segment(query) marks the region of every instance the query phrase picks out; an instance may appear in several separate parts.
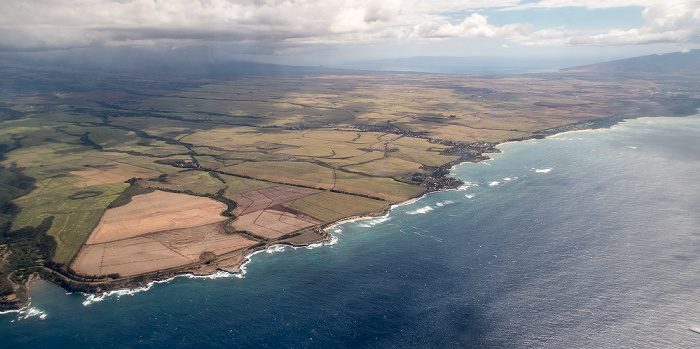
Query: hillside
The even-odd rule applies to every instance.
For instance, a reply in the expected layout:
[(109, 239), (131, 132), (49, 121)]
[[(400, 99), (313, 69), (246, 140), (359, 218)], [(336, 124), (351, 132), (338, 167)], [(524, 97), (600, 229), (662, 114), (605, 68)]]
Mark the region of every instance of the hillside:
[(690, 72), (696, 75), (700, 70), (700, 50), (692, 50), (688, 52), (676, 52), (664, 54), (651, 55), (618, 60), (564, 69), (562, 71), (575, 72), (606, 73), (627, 73), (631, 72), (661, 74), (673, 74)]

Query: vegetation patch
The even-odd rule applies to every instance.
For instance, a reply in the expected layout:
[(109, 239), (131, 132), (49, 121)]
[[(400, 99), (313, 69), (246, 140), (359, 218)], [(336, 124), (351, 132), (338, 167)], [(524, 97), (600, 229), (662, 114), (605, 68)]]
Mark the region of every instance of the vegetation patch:
[(77, 200), (84, 199), (101, 195), (104, 193), (100, 191), (80, 191), (68, 197), (69, 199), (73, 200)]
[(323, 192), (285, 203), (284, 206), (291, 208), (309, 215), (324, 222), (331, 222), (342, 218), (374, 212), (384, 209), (389, 203), (385, 201), (340, 193), (330, 192)]
[(133, 197), (139, 195), (147, 194), (155, 191), (155, 188), (146, 188), (142, 187), (137, 183), (135, 178), (133, 178), (127, 181), (130, 185), (123, 191), (106, 207), (107, 209), (120, 207), (130, 203)]

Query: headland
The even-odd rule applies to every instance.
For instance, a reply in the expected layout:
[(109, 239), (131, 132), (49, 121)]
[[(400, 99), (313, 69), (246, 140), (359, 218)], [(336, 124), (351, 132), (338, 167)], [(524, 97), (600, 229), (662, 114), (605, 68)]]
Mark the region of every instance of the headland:
[(687, 75), (620, 76), (616, 79), (587, 70), (531, 75), (475, 76), (393, 73), (347, 73), (305, 70), (282, 76), (182, 76), (107, 74), (96, 89), (88, 78), (91, 72), (75, 70), (68, 81), (63, 71), (37, 70), (30, 66), (9, 65), (0, 67), (6, 76), (32, 76), (33, 84), (3, 97), (0, 108), (2, 168), (9, 190), (3, 197), (2, 284), (0, 303), (5, 310), (27, 304), (26, 282), (37, 275), (72, 291), (96, 293), (139, 286), (185, 273), (204, 275), (220, 271), (237, 272), (250, 254), (277, 244), (302, 245), (328, 240), (327, 228), (343, 220), (384, 214), (392, 206), (431, 192), (460, 186), (462, 182), (449, 176), (450, 168), (460, 162), (485, 160), (498, 143), (536, 138), (573, 130), (607, 127), (625, 119), (646, 116), (691, 115), (700, 104), (698, 78), (689, 83)]

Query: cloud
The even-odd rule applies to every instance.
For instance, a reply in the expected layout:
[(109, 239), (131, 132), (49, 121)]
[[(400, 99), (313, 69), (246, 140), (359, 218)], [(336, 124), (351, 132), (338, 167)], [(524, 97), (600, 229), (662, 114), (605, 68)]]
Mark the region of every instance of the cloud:
[(492, 25), (487, 22), (487, 17), (477, 13), (473, 13), (465, 18), (462, 22), (456, 25), (448, 23), (441, 23), (434, 21), (426, 21), (415, 26), (411, 38), (443, 39), (447, 38), (464, 37), (485, 37), (489, 38), (494, 37), (510, 38), (515, 37), (523, 37), (532, 31), (532, 25), (528, 23), (522, 23), (510, 24), (500, 27)]
[(198, 41), (241, 42), (253, 40), (283, 46), (298, 43), (335, 43), (347, 40), (373, 41), (395, 39), (398, 34), (407, 37), (413, 27), (432, 18), (440, 18), (439, 13), (462, 11), (472, 8), (516, 6), (520, 0), (494, 0), (485, 5), (481, 0), (436, 0), (428, 2), (419, 0), (387, 0), (379, 2), (372, 0), (171, 0), (164, 1), (151, 0), (2, 0), (0, 4), (0, 50), (40, 50), (111, 45), (147, 45), (155, 43), (184, 45)]
[(19, 0), (3, 0), (0, 4), (0, 46), (18, 49), (40, 49), (63, 48), (158, 41), (180, 40), (186, 42), (192, 40), (224, 40), (231, 41), (258, 40), (264, 42), (289, 40), (375, 30), (401, 12), (397, 3), (386, 5), (366, 5), (370, 3), (336, 0), (321, 2), (306, 0), (250, 0), (233, 1), (221, 0), (170, 0), (166, 1), (146, 0), (117, 1), (107, 0), (82, 0), (78, 1), (44, 0), (27, 1)]
[[(472, 0), (387, 0), (379, 2), (372, 0), (76, 0), (1, 0), (0, 5), (0, 51), (34, 51), (90, 47), (133, 46), (183, 47), (206, 44), (239, 46), (252, 43), (264, 54), (293, 50), (322, 45), (429, 41), (471, 37), (498, 38), (526, 45), (617, 45), (667, 42), (698, 43), (700, 19), (698, 2), (667, 0), (662, 3), (657, 0), (545, 0), (521, 5), (521, 0), (493, 0), (488, 2)], [(612, 29), (595, 32), (578, 32), (549, 28), (535, 31), (532, 23), (491, 24), (483, 14), (486, 9), (550, 8), (572, 6), (595, 8), (646, 5), (643, 15), (646, 21), (643, 27), (628, 30)], [(467, 13), (461, 22), (454, 23), (454, 13)]]
[(540, 1), (521, 4), (517, 4), (513, 6), (508, 6), (502, 9), (507, 11), (540, 8), (546, 8), (581, 7), (589, 9), (596, 9), (615, 8), (636, 6), (637, 7), (644, 7), (668, 4), (681, 3), (689, 2), (686, 0), (608, 0), (604, 1), (598, 0), (542, 0)]
[(645, 23), (642, 27), (625, 30), (617, 29), (610, 29), (606, 31), (597, 33), (578, 31), (565, 31), (553, 29), (543, 30), (532, 33), (529, 37), (520, 41), (527, 45), (551, 45), (555, 44), (601, 46), (640, 45), (663, 43), (679, 43), (700, 44), (700, 2), (684, 2), (656, 5), (645, 8), (642, 13)]

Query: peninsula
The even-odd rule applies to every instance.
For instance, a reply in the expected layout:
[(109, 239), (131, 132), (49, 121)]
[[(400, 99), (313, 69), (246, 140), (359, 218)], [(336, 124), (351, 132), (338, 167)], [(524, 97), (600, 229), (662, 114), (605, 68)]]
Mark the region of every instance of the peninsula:
[[(220, 270), (237, 272), (249, 253), (277, 244), (303, 245), (328, 239), (324, 227), (346, 218), (379, 213), (396, 204), (432, 191), (460, 186), (462, 182), (447, 175), (456, 163), (485, 159), (498, 143), (540, 137), (569, 130), (606, 127), (625, 119), (646, 116), (681, 116), (694, 114), (700, 105), (698, 69), (638, 73), (634, 59), (543, 74), (489, 76), (351, 71), (246, 64), (210, 66), (205, 72), (108, 72), (70, 67), (47, 67), (9, 60), (0, 62), (0, 84), (6, 87), (0, 95), (0, 226), (0, 310), (22, 307), (28, 300), (27, 281), (38, 276), (73, 291), (97, 292), (134, 286), (183, 273), (208, 274)], [(698, 50), (687, 54), (698, 60)], [(670, 59), (673, 54), (648, 59)]]

